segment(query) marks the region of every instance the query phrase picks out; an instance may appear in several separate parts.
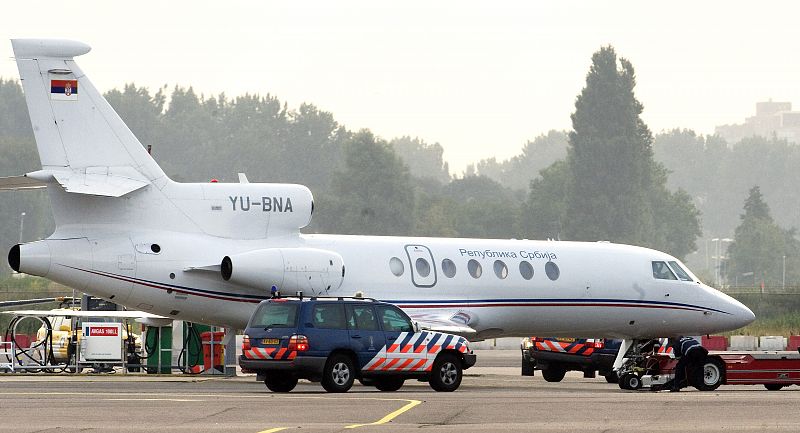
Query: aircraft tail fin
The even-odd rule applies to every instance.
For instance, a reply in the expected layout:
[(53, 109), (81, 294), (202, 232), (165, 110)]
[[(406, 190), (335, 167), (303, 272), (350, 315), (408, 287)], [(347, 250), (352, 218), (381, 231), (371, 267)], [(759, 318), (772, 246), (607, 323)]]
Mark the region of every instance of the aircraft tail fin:
[(105, 196), (119, 196), (167, 178), (164, 173), (117, 114), (78, 66), (72, 58), (90, 52), (90, 46), (75, 41), (48, 39), (13, 39), (12, 43), (43, 169), (27, 175), (46, 182), (58, 183), (68, 192)]

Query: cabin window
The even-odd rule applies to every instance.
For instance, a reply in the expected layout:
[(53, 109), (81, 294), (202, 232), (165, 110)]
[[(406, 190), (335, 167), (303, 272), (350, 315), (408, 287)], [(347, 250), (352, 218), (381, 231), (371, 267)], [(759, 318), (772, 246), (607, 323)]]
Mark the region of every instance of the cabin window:
[(456, 271), (456, 266), (454, 262), (452, 260), (448, 259), (444, 259), (442, 262), (441, 267), (442, 267), (442, 271), (446, 277), (451, 278), (455, 277)]
[(669, 264), (672, 269), (677, 275), (680, 280), (685, 281), (694, 281), (685, 270), (680, 265), (677, 261), (669, 261)]
[(415, 265), (418, 275), (422, 277), (428, 277), (431, 271), (431, 267), (429, 263), (423, 258), (416, 258)]
[(396, 257), (392, 257), (390, 260), (389, 264), (391, 272), (396, 276), (399, 277), (404, 274), (404, 266), (402, 260)]
[(468, 263), (468, 270), (471, 276), (476, 279), (480, 277), (482, 273), (482, 268), (480, 264), (477, 260), (473, 259), (471, 259)]
[(522, 261), (519, 266), (519, 270), (521, 275), (525, 280), (529, 280), (533, 277), (534, 273), (534, 269), (530, 263), (526, 261)]
[(494, 271), (497, 277), (501, 279), (505, 279), (508, 275), (508, 269), (506, 265), (503, 261), (497, 259), (494, 263)]
[(676, 280), (678, 279), (675, 275), (670, 269), (664, 261), (653, 261), (652, 264), (653, 277), (657, 279), (668, 280)]
[(553, 261), (548, 261), (545, 265), (545, 270), (546, 274), (550, 280), (554, 281), (558, 279), (560, 275), (560, 270), (556, 263), (552, 262)]

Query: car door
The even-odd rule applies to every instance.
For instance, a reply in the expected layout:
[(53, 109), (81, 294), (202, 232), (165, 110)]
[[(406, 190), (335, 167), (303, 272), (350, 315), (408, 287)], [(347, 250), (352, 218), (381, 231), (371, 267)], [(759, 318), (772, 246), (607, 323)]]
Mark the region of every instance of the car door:
[(430, 341), (430, 332), (415, 332), (410, 318), (398, 308), (392, 305), (379, 305), (375, 307), (386, 338), (387, 351), (386, 356), (387, 360), (383, 366), (385, 371), (415, 371), (422, 368), (425, 364), (427, 359), (427, 346)]
[(346, 304), (346, 314), (351, 347), (355, 352), (358, 358), (359, 368), (369, 366), (370, 371), (380, 370), (381, 366), (385, 361), (385, 347), (386, 342), (384, 334), (380, 327), (376, 313), (371, 305), (367, 304)]

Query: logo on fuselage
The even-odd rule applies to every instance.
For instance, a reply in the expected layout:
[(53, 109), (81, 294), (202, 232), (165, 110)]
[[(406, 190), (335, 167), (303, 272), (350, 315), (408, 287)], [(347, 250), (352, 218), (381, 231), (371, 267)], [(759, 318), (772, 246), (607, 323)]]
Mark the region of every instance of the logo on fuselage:
[(290, 197), (272, 197), (264, 196), (260, 197), (260, 200), (257, 198), (252, 199), (248, 196), (229, 196), (233, 211), (241, 211), (260, 210), (264, 212), (293, 212), (292, 203)]

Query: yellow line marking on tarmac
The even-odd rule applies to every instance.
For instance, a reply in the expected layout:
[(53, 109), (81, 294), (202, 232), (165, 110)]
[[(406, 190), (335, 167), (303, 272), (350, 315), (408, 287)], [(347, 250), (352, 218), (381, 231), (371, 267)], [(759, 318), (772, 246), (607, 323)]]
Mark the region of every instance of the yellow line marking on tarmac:
[(273, 433), (284, 430), (288, 429), (288, 427), (276, 427), (278, 428), (275, 428), (264, 430), (257, 433)]
[(357, 424), (349, 425), (344, 428), (351, 429), (366, 426), (379, 425), (384, 424), (390, 421), (405, 412), (422, 403), (423, 402), (418, 400), (402, 399), (390, 399), (397, 401), (407, 401), (408, 403), (399, 409), (392, 412), (388, 414), (379, 420), (371, 423), (361, 424)]

